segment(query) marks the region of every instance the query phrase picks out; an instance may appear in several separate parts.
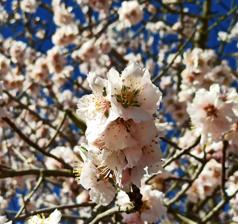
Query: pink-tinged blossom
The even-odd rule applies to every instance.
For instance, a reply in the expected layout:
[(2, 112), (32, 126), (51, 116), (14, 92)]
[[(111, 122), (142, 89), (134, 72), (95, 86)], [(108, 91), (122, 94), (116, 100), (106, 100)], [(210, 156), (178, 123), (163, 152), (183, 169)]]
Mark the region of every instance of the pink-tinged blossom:
[[(143, 175), (149, 175), (162, 171), (161, 160), (162, 157), (158, 142), (155, 140), (158, 136), (158, 131), (153, 116), (159, 103), (161, 96), (159, 89), (152, 84), (149, 72), (142, 70), (137, 64), (130, 64), (120, 75), (115, 70), (111, 70), (108, 75), (109, 80), (90, 72), (87, 79), (89, 87), (92, 89), (92, 94), (84, 96), (79, 100), (77, 113), (81, 119), (85, 121), (87, 126), (86, 137), (88, 144), (85, 148), (87, 149), (86, 157), (82, 166), (82, 171), (77, 171), (79, 176), (81, 185), (85, 188), (90, 190), (89, 194), (92, 200), (98, 202), (105, 204), (111, 201), (115, 193), (115, 188), (111, 185), (111, 181), (117, 186), (128, 190), (132, 183), (140, 187)], [(108, 189), (108, 194), (104, 195), (103, 189)], [(116, 76), (112, 76), (116, 72)]]
[(238, 201), (238, 194), (236, 194), (230, 201), (230, 206), (231, 208), (229, 212), (231, 217), (233, 218), (231, 219), (235, 222), (233, 223), (237, 223), (238, 221), (238, 205), (237, 207)]
[(55, 45), (64, 47), (65, 46), (70, 45), (68, 44), (73, 44), (76, 39), (78, 36), (78, 29), (76, 25), (71, 25), (67, 26), (63, 26), (57, 29), (53, 36), (52, 35), (52, 40)]
[[(141, 180), (144, 175), (149, 175), (161, 172), (163, 170), (162, 165), (162, 153), (161, 153), (159, 145), (155, 142), (154, 142), (149, 145), (142, 147), (141, 151), (140, 159), (133, 165), (135, 166), (129, 166), (129, 163), (124, 169), (122, 175), (121, 181), (121, 185), (124, 189), (125, 188), (129, 187), (132, 183), (139, 187), (140, 187), (141, 183)], [(127, 155), (127, 160), (130, 159), (132, 161), (136, 159), (132, 150), (131, 153), (127, 152), (124, 153)]]
[(200, 200), (204, 200), (206, 197), (211, 196), (215, 189), (220, 185), (221, 181), (221, 172), (222, 172), (220, 163), (213, 159), (208, 161), (199, 177), (194, 181), (191, 187), (187, 192), (188, 197), (190, 201), (196, 203)]
[(96, 40), (95, 44), (100, 52), (100, 53), (105, 54), (109, 53), (111, 49), (112, 46), (110, 45), (112, 45), (108, 36), (106, 35), (102, 35), (101, 37)]
[(191, 51), (187, 51), (189, 52), (184, 53), (184, 58), (183, 62), (186, 67), (185, 68), (182, 72), (181, 74), (182, 80), (182, 91), (184, 91), (184, 89), (189, 89), (193, 86), (193, 90), (192, 93), (196, 91), (197, 88), (202, 87), (206, 88), (208, 85), (208, 89), (211, 84), (212, 84), (212, 80), (208, 79), (213, 77), (210, 75), (206, 76), (206, 74), (211, 72), (213, 68), (216, 59), (216, 55), (214, 51), (212, 50), (203, 50), (199, 48), (195, 48)]
[(231, 129), (227, 134), (226, 137), (227, 140), (229, 140), (229, 145), (230, 143), (229, 147), (230, 151), (234, 153), (234, 154), (238, 154), (238, 149), (237, 151), (238, 147), (237, 149), (238, 145), (238, 122), (234, 122), (236, 123), (232, 124)]
[[(92, 139), (97, 139), (97, 134), (98, 132), (102, 133), (106, 128), (110, 122), (116, 119), (117, 118), (110, 110), (111, 106), (111, 102), (109, 100), (107, 93), (107, 80), (106, 80), (99, 76), (93, 73), (89, 73), (87, 80), (88, 80), (89, 86), (92, 90), (94, 94), (87, 95), (82, 97), (78, 102), (78, 106), (77, 113), (80, 118), (86, 122), (87, 128), (86, 133), (86, 137)], [(95, 131), (95, 125), (99, 128)]]
[(123, 1), (121, 7), (118, 11), (119, 16), (119, 20), (125, 27), (129, 27), (138, 23), (143, 19), (143, 10), (142, 6), (137, 2), (139, 1), (134, 0), (132, 1)]
[(59, 224), (60, 221), (62, 216), (61, 212), (57, 210), (56, 210), (50, 214), (48, 218), (42, 217), (39, 215), (32, 216), (27, 222), (27, 224)]
[(216, 60), (216, 55), (214, 51), (212, 50), (203, 50), (199, 48), (194, 48), (193, 50), (184, 54), (184, 63), (186, 66), (186, 68), (190, 70), (192, 74), (198, 75), (207, 72)]
[[(231, 175), (226, 183), (226, 191), (229, 196), (231, 196), (237, 192), (238, 188), (238, 171), (237, 171)], [(229, 213), (232, 218), (232, 219), (234, 222), (238, 222), (238, 209), (237, 205), (238, 201), (238, 195), (236, 194), (230, 201), (230, 205), (231, 209), (230, 209)]]
[(119, 118), (114, 121), (110, 122), (106, 128), (102, 133), (100, 129), (97, 131), (99, 132), (92, 135), (89, 133), (88, 137), (88, 141), (93, 144), (100, 148), (105, 148), (109, 150), (121, 150), (127, 148), (135, 147), (139, 150), (139, 148), (149, 144), (157, 135), (157, 130), (153, 120), (146, 121), (138, 123), (136, 123), (132, 120), (128, 120), (126, 121), (120, 118)]
[(22, 0), (20, 3), (21, 10), (27, 13), (35, 13), (37, 9), (38, 5), (38, 4), (37, 0)]
[(88, 5), (93, 9), (97, 11), (104, 12), (102, 13), (107, 13), (109, 9), (112, 2), (112, 0), (77, 0), (77, 3), (81, 5), (81, 6)]
[(111, 0), (87, 0), (89, 5), (94, 9), (100, 11), (102, 11), (107, 12), (110, 6), (111, 2)]
[(142, 220), (149, 222), (154, 222), (158, 221), (159, 218), (165, 214), (166, 214), (166, 209), (163, 205), (163, 193), (157, 190), (153, 189), (152, 188), (152, 187), (148, 185), (144, 185), (141, 189), (141, 192), (143, 196), (142, 199), (143, 203), (142, 207), (140, 211)]
[(115, 189), (114, 187), (109, 180), (109, 175), (108, 177), (110, 171), (105, 167), (100, 166), (100, 164), (96, 164), (96, 161), (94, 160), (95, 161), (88, 159), (83, 163), (82, 169), (80, 173), (80, 179), (79, 183), (86, 189), (89, 190), (89, 194), (92, 201), (100, 204), (105, 205), (109, 204), (113, 199), (115, 195)]
[(23, 64), (24, 62), (25, 52), (26, 48), (26, 44), (20, 41), (14, 41), (11, 46), (9, 51), (10, 51), (11, 60), (15, 63)]
[(235, 104), (226, 99), (223, 95), (219, 86), (214, 84), (210, 87), (209, 91), (203, 89), (199, 89), (195, 96), (192, 103), (188, 105), (187, 110), (190, 116), (192, 122), (195, 127), (197, 132), (201, 134), (204, 139), (210, 137), (214, 140), (219, 140), (226, 133), (230, 130), (231, 126), (237, 119), (235, 115), (234, 110)]
[[(149, 185), (142, 185), (140, 189), (140, 193), (142, 194), (142, 206), (139, 211), (134, 213), (128, 214), (123, 213), (123, 221), (128, 224), (134, 224), (134, 223), (138, 224), (146, 222), (150, 223), (154, 223), (164, 216), (166, 213), (166, 209), (163, 204), (163, 202), (164, 194), (158, 190), (154, 189)], [(117, 199), (117, 204), (121, 205), (125, 205), (130, 203), (130, 200), (128, 196), (125, 192), (120, 191), (118, 194)]]
[(65, 26), (71, 24), (73, 24), (75, 20), (73, 14), (71, 13), (72, 9), (66, 7), (65, 4), (61, 3), (57, 0), (53, 0), (52, 2), (54, 15), (54, 21), (57, 26)]
[(47, 80), (49, 76), (49, 69), (48, 65), (47, 58), (43, 57), (39, 57), (35, 62), (34, 65), (30, 66), (29, 67), (28, 76), (29, 74), (30, 79), (35, 81), (36, 82), (42, 82), (47, 81)]
[(125, 120), (133, 119), (135, 122), (139, 122), (151, 119), (151, 117), (156, 111), (159, 105), (161, 98), (161, 93), (158, 87), (155, 86), (151, 81), (150, 73), (146, 70), (144, 70), (137, 64), (133, 63), (126, 67), (126, 69), (120, 75), (115, 69), (111, 69), (108, 74), (108, 95), (112, 98), (110, 98), (112, 109), (117, 115)]
[(81, 61), (80, 60), (88, 62), (89, 61), (96, 58), (98, 55), (97, 49), (95, 45), (95, 40), (93, 39), (91, 39), (83, 43), (83, 45), (79, 48), (81, 49), (75, 50), (72, 54), (72, 58), (77, 61)]
[(65, 59), (63, 55), (63, 52), (57, 47), (55, 47), (51, 49), (47, 52), (47, 61), (49, 69), (51, 73), (61, 73), (65, 66)]
[(0, 54), (0, 78), (2, 78), (9, 72), (10, 68), (10, 60), (4, 56), (5, 55)]
[[(64, 159), (65, 162), (69, 164), (73, 164), (79, 161), (77, 157), (73, 151), (68, 147), (59, 146), (55, 148), (51, 151), (51, 153), (59, 158)], [(61, 163), (56, 160), (52, 158), (47, 158), (45, 163), (47, 168), (50, 169), (56, 169), (63, 168)]]
[(121, 216), (123, 216), (123, 221), (127, 224), (144, 224), (144, 221), (142, 220), (140, 215), (139, 212), (134, 212), (136, 213), (126, 214), (125, 213)]

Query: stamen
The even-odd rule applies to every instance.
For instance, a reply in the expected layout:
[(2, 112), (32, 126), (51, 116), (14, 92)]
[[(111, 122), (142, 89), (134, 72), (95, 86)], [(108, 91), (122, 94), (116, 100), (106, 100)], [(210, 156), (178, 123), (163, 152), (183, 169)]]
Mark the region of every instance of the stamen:
[(131, 88), (126, 86), (122, 86), (122, 88), (120, 94), (117, 94), (115, 95), (118, 102), (121, 103), (124, 108), (127, 108), (131, 106), (135, 107), (139, 107), (140, 105), (138, 101), (136, 99), (140, 91), (139, 89), (131, 90)]

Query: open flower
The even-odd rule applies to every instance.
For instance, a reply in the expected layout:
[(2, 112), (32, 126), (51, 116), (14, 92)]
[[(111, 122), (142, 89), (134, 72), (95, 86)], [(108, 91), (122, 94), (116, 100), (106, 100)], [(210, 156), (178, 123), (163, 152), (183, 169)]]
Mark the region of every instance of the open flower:
[[(166, 212), (166, 208), (164, 207), (162, 202), (164, 197), (163, 193), (155, 189), (154, 189), (149, 185), (142, 185), (140, 189), (140, 193), (142, 194), (142, 205), (141, 209), (137, 212), (129, 214), (127, 214), (123, 213), (123, 221), (128, 224), (133, 224), (135, 223), (140, 224), (145, 222), (154, 223), (160, 219)], [(130, 200), (128, 196), (125, 192), (119, 191), (117, 199), (117, 203), (120, 205), (125, 205), (130, 203)]]
[(105, 148), (109, 150), (121, 150), (130, 147), (137, 147), (138, 149), (150, 143), (157, 135), (157, 130), (153, 120), (146, 121), (138, 123), (136, 123), (132, 120), (128, 120), (126, 121), (120, 118), (119, 118), (114, 121), (110, 122), (104, 131), (100, 133), (100, 129), (93, 135), (89, 133), (88, 141), (93, 144), (100, 148)]
[(88, 157), (84, 162), (80, 171), (79, 183), (86, 189), (89, 190), (89, 193), (91, 200), (95, 202), (100, 204), (105, 205), (109, 204), (113, 199), (115, 195), (115, 189), (114, 187), (109, 180), (110, 177), (111, 179), (111, 171), (105, 166), (101, 165), (99, 160), (94, 156), (90, 155), (90, 153), (88, 153), (87, 157)]
[(111, 98), (112, 110), (119, 115), (117, 116), (127, 120), (131, 119), (137, 122), (143, 121), (151, 119), (151, 117), (155, 112), (160, 102), (161, 97), (161, 93), (158, 87), (154, 86), (151, 80), (150, 74), (148, 70), (143, 70), (138, 64), (132, 63), (123, 71), (121, 75), (114, 69), (111, 69), (108, 74), (108, 82), (109, 80), (108, 89), (108, 94)]
[(52, 37), (52, 41), (55, 45), (60, 46), (66, 46), (70, 44), (73, 44), (76, 39), (78, 35), (78, 30), (77, 26), (73, 24), (74, 25), (65, 26), (61, 26), (63, 27), (58, 28)]
[[(149, 175), (163, 171), (162, 166), (162, 156), (159, 145), (153, 142), (152, 144), (143, 147), (141, 150), (142, 151), (139, 159), (131, 167), (129, 162), (128, 163), (128, 164), (123, 171), (121, 181), (121, 185), (124, 189), (125, 188), (131, 185), (132, 183), (139, 187), (141, 186), (141, 180), (144, 175)], [(125, 152), (127, 156), (127, 161), (130, 161), (131, 158), (131, 164), (135, 158), (135, 152), (134, 154), (132, 150), (131, 153)]]
[(198, 132), (205, 138), (210, 136), (214, 140), (219, 140), (222, 136), (224, 134), (230, 130), (231, 126), (237, 118), (234, 113), (234, 108), (235, 104), (226, 99), (226, 97), (222, 94), (219, 86), (215, 84), (211, 86), (209, 91), (205, 90), (206, 89), (201, 89), (197, 92), (195, 97), (192, 103), (188, 106), (187, 110), (190, 116), (191, 120)]
[(82, 44), (82, 47), (81, 45), (80, 49), (74, 51), (72, 55), (72, 58), (77, 61), (81, 61), (80, 60), (87, 62), (91, 60), (91, 59), (95, 59), (98, 55), (98, 51), (95, 45), (95, 40), (93, 39), (91, 39)]
[(199, 176), (193, 183), (191, 187), (187, 192), (187, 193), (189, 200), (195, 203), (200, 200), (204, 200), (206, 197), (211, 195), (214, 191), (220, 184), (221, 174), (222, 176), (221, 164), (215, 160), (213, 159), (212, 159), (208, 161), (203, 170)]
[[(106, 80), (99, 76), (93, 73), (89, 73), (87, 80), (89, 84), (89, 87), (92, 89), (93, 93), (82, 97), (78, 102), (77, 108), (77, 114), (81, 119), (85, 121), (87, 126), (86, 135), (87, 139), (96, 139), (97, 133), (102, 133), (106, 128), (110, 122), (116, 119), (117, 118), (115, 114), (111, 113), (111, 103), (109, 100), (107, 93), (107, 80)], [(97, 131), (95, 131), (95, 127), (97, 127)]]
[(62, 216), (61, 212), (57, 210), (53, 211), (55, 212), (52, 212), (48, 218), (46, 218), (43, 216), (37, 215), (33, 216), (28, 220), (27, 224), (59, 224), (60, 221)]
[(22, 10), (23, 11), (29, 13), (35, 13), (37, 9), (38, 5), (38, 2), (35, 0), (22, 0), (20, 4), (20, 6)]
[(157, 190), (153, 189), (152, 188), (152, 187), (148, 185), (144, 185), (141, 189), (141, 192), (143, 196), (142, 201), (143, 201), (143, 205), (140, 211), (142, 220), (149, 222), (154, 222), (158, 221), (159, 218), (166, 213), (166, 210), (162, 203), (163, 197), (163, 193)]
[(123, 1), (121, 7), (118, 11), (119, 15), (119, 19), (121, 22), (125, 27), (129, 27), (138, 23), (142, 20), (143, 16), (143, 10), (141, 6), (139, 5), (138, 1), (134, 0), (135, 1)]

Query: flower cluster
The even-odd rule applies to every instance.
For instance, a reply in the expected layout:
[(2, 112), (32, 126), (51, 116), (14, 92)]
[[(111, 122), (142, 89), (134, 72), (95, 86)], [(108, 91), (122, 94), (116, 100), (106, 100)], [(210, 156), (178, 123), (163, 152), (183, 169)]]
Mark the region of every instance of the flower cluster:
[(161, 154), (159, 145), (157, 139), (158, 135), (158, 131), (155, 125), (153, 116), (160, 102), (161, 97), (161, 93), (157, 87), (152, 84), (149, 72), (143, 69), (136, 64), (131, 64), (120, 74), (112, 68), (107, 75), (107, 80), (92, 73), (88, 75), (88, 81), (93, 93), (89, 95), (84, 96), (79, 100), (77, 113), (79, 117), (84, 119), (87, 125), (86, 136), (88, 143), (83, 149), (85, 156), (80, 177), (80, 184), (90, 191), (90, 195), (93, 201), (104, 204), (108, 204), (114, 198), (117, 188), (128, 190), (132, 184), (140, 187), (142, 178), (144, 174), (158, 173), (161, 169)]
[(215, 189), (220, 185), (221, 179), (221, 164), (215, 160), (213, 159), (207, 163), (202, 172), (199, 176), (193, 183), (191, 187), (187, 192), (188, 197), (190, 201), (196, 203), (200, 200), (203, 200), (209, 196), (211, 196)]
[(53, 43), (58, 46), (66, 46), (73, 43), (77, 39), (78, 35), (78, 28), (73, 16), (71, 12), (70, 13), (70, 8), (66, 8), (65, 4), (60, 2), (60, 0), (53, 0), (52, 3), (54, 15), (54, 21), (57, 26), (58, 24), (58, 27), (52, 38)]

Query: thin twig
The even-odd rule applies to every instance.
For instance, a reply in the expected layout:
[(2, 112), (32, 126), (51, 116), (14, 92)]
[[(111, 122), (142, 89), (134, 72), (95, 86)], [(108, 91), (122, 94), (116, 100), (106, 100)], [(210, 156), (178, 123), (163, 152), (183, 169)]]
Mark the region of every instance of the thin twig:
[(182, 156), (186, 154), (193, 148), (197, 146), (200, 142), (201, 136), (199, 136), (193, 144), (187, 148), (184, 149), (175, 154), (174, 156), (170, 157), (171, 158), (167, 160), (163, 165), (164, 168), (170, 164), (174, 161), (178, 159)]
[(39, 214), (47, 214), (52, 212), (57, 209), (58, 210), (72, 209), (76, 208), (85, 207), (91, 207), (95, 206), (95, 203), (82, 203), (78, 204), (64, 205), (55, 206), (50, 208), (44, 208), (33, 211), (32, 211), (27, 214), (22, 215), (14, 219), (17, 220), (22, 220), (26, 219), (31, 216)]
[(48, 157), (52, 158), (56, 160), (65, 166), (65, 168), (69, 169), (73, 170), (72, 169), (71, 165), (67, 164), (63, 159), (59, 158), (56, 156), (40, 148), (37, 144), (33, 142), (24, 134), (23, 133), (9, 118), (5, 117), (1, 118), (18, 134), (20, 138), (24, 141), (30, 146), (34, 148), (38, 151), (42, 153), (44, 155)]
[(89, 224), (95, 224), (107, 217), (112, 215), (116, 213), (121, 213), (125, 212), (128, 213), (134, 211), (134, 206), (131, 204), (127, 204), (129, 205), (119, 206), (118, 206), (111, 208), (108, 210), (97, 215)]
[(36, 184), (33, 189), (27, 196), (23, 198), (24, 202), (23, 204), (17, 213), (15, 217), (15, 219), (19, 217), (22, 213), (24, 209), (25, 209), (27, 204), (30, 200), (32, 197), (36, 192), (40, 186), (43, 180), (43, 173), (41, 173), (39, 178)]

